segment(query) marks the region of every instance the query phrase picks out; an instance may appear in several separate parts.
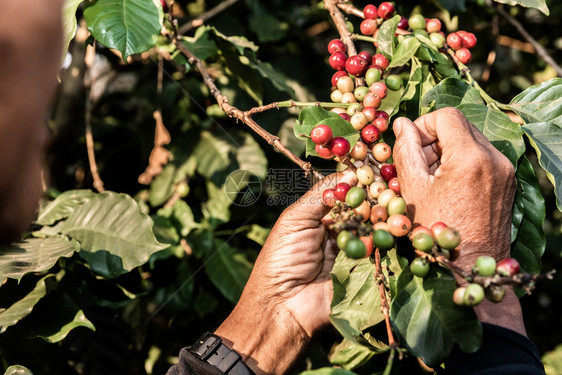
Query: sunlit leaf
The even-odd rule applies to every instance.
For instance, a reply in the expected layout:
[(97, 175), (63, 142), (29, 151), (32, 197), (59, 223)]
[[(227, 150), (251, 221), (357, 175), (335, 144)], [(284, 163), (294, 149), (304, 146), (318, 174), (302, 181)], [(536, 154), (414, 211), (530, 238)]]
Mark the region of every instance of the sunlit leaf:
[(562, 78), (555, 78), (537, 85), (531, 86), (513, 98), (510, 107), (522, 117), (527, 124), (533, 123), (550, 122), (562, 127)]
[(546, 0), (493, 0), (500, 3), (507, 4), (513, 6), (519, 5), (530, 8), (535, 8), (539, 10), (548, 16), (550, 13), (547, 5), (545, 1)]
[(94, 191), (88, 190), (69, 190), (61, 194), (54, 200), (42, 207), (35, 222), (41, 225), (52, 225), (58, 221), (68, 217), (76, 208), (95, 195)]
[(15, 365), (8, 367), (5, 372), (4, 375), (33, 375), (33, 373), (27, 368), (23, 366), (19, 365)]
[(401, 18), (398, 14), (392, 18), (384, 21), (380, 28), (376, 38), (378, 46), (381, 52), (389, 58), (392, 58), (394, 54), (394, 48), (395, 50), (394, 41), (395, 35), (398, 23)]
[(361, 345), (357, 345), (345, 339), (336, 346), (332, 348), (329, 359), (332, 364), (337, 365), (349, 370), (359, 367), (366, 363), (377, 353), (372, 351), (368, 347)]

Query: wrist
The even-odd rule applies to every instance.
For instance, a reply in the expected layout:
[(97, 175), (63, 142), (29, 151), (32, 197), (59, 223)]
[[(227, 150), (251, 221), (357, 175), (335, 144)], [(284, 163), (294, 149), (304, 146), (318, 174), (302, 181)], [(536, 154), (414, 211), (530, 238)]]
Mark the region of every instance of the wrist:
[(287, 372), (307, 349), (310, 341), (310, 337), (287, 310), (261, 306), (257, 304), (253, 306), (247, 306), (241, 301), (227, 318), (215, 332), (216, 335), (222, 338), (225, 345), (239, 353), (245, 364), (257, 374), (278, 374)]
[(506, 286), (506, 294), (503, 300), (499, 303), (494, 303), (484, 299), (482, 303), (475, 307), (474, 309), (480, 321), (486, 323), (497, 325), (514, 331), (526, 336), (526, 331), (524, 325), (522, 311), (519, 301), (511, 286)]

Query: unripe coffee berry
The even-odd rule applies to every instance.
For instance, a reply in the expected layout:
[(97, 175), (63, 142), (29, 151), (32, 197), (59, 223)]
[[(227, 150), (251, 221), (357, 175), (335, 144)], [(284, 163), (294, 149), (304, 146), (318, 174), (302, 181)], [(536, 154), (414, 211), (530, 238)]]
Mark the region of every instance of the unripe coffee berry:
[(386, 98), (386, 97), (388, 93), (388, 89), (385, 83), (380, 81), (375, 83), (369, 87), (370, 91), (382, 99)]
[(429, 262), (426, 258), (418, 257), (414, 259), (410, 265), (410, 269), (412, 273), (416, 276), (421, 277), (426, 277), (430, 270), (430, 264)]
[(334, 157), (334, 155), (330, 149), (329, 147), (322, 146), (317, 144), (315, 147), (315, 150), (317, 154), (321, 157), (325, 159), (330, 159)]
[(343, 95), (341, 91), (336, 89), (337, 90), (332, 91), (330, 95), (331, 101), (337, 103), (341, 103), (343, 98)]
[(437, 222), (432, 225), (430, 231), (431, 229), (432, 236), (435, 241), (437, 240), (437, 238), (442, 231), (443, 230), (448, 227), (445, 223), (441, 222)]
[(360, 259), (364, 257), (366, 253), (367, 250), (365, 245), (362, 241), (355, 237), (351, 237), (348, 241), (345, 247), (344, 251), (347, 256), (353, 259)]
[(350, 116), (352, 116), (359, 112), (362, 112), (363, 108), (363, 106), (359, 103), (354, 103), (347, 107), (346, 113)]
[(435, 46), (440, 49), (441, 48), (443, 48), (445, 44), (445, 37), (439, 33), (431, 33), (429, 36), (430, 39)]
[(346, 46), (341, 40), (337, 39), (332, 39), (328, 44), (328, 48), (327, 46), (328, 51), (331, 55), (337, 52), (347, 53), (347, 48)]
[(492, 276), (495, 274), (496, 270), (496, 262), (492, 257), (488, 256), (481, 256), (479, 257), (478, 257), (475, 263), (475, 271), (481, 276)]
[[(351, 92), (346, 92), (348, 93), (344, 93), (341, 98), (341, 103), (347, 104), (356, 103), (357, 103), (357, 101), (353, 93)], [(338, 89), (337, 91), (339, 91)]]
[(467, 285), (463, 298), (464, 304), (468, 306), (475, 306), (479, 304), (484, 298), (484, 291), (481, 285), (474, 283)]
[(349, 184), (345, 183), (337, 183), (334, 189), (334, 194), (335, 198), (339, 201), (344, 202), (347, 194), (351, 187)]
[(377, 95), (377, 94), (373, 92), (369, 92), (364, 98), (363, 101), (363, 105), (366, 107), (370, 107), (376, 109), (380, 107), (382, 100), (382, 98)]
[(466, 291), (466, 287), (460, 287), (456, 289), (453, 294), (453, 301), (456, 305), (463, 306), (465, 305), (464, 300), (464, 296)]
[(366, 258), (370, 256), (372, 254), (374, 245), (373, 242), (372, 238), (369, 236), (363, 236), (359, 238), (365, 245), (366, 249), (366, 253), (364, 256), (364, 258)]
[(339, 78), (348, 76), (347, 72), (343, 71), (338, 71), (333, 74), (331, 80), (331, 84), (335, 87), (337, 87), (337, 82), (339, 79)]
[(348, 206), (352, 208), (355, 208), (361, 205), (361, 203), (365, 200), (366, 196), (366, 194), (363, 188), (357, 187), (353, 187), (347, 192), (346, 196), (345, 201)]
[(362, 111), (366, 116), (369, 122), (373, 122), (375, 119), (376, 113), (376, 109), (372, 107), (365, 107)]
[(352, 92), (355, 88), (355, 84), (352, 78), (346, 75), (347, 76), (343, 76), (338, 79), (336, 85), (337, 89), (343, 93)]
[(408, 20), (409, 25), (412, 30), (423, 29), (427, 28), (426, 27), (426, 22), (424, 16), (420, 14), (413, 14)]
[[(364, 143), (369, 144), (376, 142), (378, 140), (380, 133), (378, 129), (374, 126), (374, 125), (370, 124), (366, 126), (361, 130), (361, 138)], [(365, 116), (365, 120), (366, 122), (366, 118)]]
[(365, 74), (365, 81), (368, 86), (370, 86), (374, 83), (380, 81), (381, 77), (381, 71), (377, 68), (368, 68), (368, 69)]
[(492, 302), (497, 303), (501, 302), (506, 294), (506, 290), (504, 286), (502, 285), (490, 285), (489, 287), (485, 288), (485, 297)]
[(354, 95), (358, 102), (362, 102), (364, 98), (370, 91), (368, 87), (362, 86), (360, 86), (354, 89)]
[(335, 194), (335, 189), (327, 189), (323, 192), (323, 196), (322, 199), (324, 204), (329, 207), (334, 207), (336, 204), (337, 199), (335, 197), (334, 192)]
[(357, 141), (350, 153), (350, 157), (351, 157), (355, 160), (364, 160), (367, 156), (368, 151), (368, 147), (362, 142), (361, 141)]
[(369, 202), (368, 202), (364, 200), (359, 206), (354, 209), (354, 213), (359, 216), (361, 216), (361, 221), (365, 222), (369, 219), (371, 210)]
[[(409, 218), (402, 214), (393, 214), (388, 217), (387, 222), (386, 220), (389, 230), (389, 232), (396, 237), (399, 237), (407, 235), (411, 228), (411, 222)], [(387, 207), (388, 210), (388, 204)]]
[(421, 251), (428, 253), (430, 253), (434, 245), (433, 239), (432, 238), (429, 234), (425, 233), (418, 233), (417, 235), (413, 237), (412, 244), (415, 248)]
[(378, 161), (383, 163), (387, 161), (391, 156), (392, 154), (392, 150), (390, 146), (383, 142), (373, 145), (372, 150), (373, 157)]
[(451, 227), (447, 227), (440, 232), (437, 237), (436, 241), (439, 246), (444, 249), (451, 250), (455, 249), (459, 245), (461, 241), (460, 234), (456, 229)]
[[(374, 245), (383, 251), (392, 249), (394, 246), (395, 240), (394, 238), (388, 231), (384, 230), (375, 230), (373, 234), (373, 239)], [(376, 225), (381, 224), (385, 224), (383, 223), (379, 223)]]
[(385, 189), (384, 191), (379, 194), (378, 200), (378, 204), (380, 204), (386, 207), (388, 203), (392, 197), (396, 197), (396, 193), (393, 191), (389, 189)]
[(331, 128), (325, 124), (321, 124), (312, 129), (310, 137), (313, 142), (318, 145), (325, 145), (332, 140), (333, 136), (333, 132)]
[(402, 78), (401, 78), (397, 75), (389, 75), (385, 80), (386, 85), (389, 90), (396, 91), (401, 89), (403, 83)]
[(363, 8), (363, 12), (365, 19), (376, 19), (378, 16), (377, 8), (375, 5), (371, 4), (368, 5)]
[(388, 213), (386, 207), (382, 205), (378, 204), (376, 204), (371, 208), (370, 215), (370, 221), (374, 224), (378, 222), (386, 222), (386, 221), (388, 217)]
[(373, 170), (371, 166), (369, 165), (364, 165), (359, 168), (355, 172), (360, 183), (367, 186), (372, 184), (373, 183), (375, 179), (375, 175)]
[(345, 66), (347, 58), (346, 54), (342, 52), (335, 52), (330, 56), (329, 61), (329, 63), (332, 68), (339, 71), (345, 70)]
[(389, 215), (400, 214), (402, 215), (405, 214), (406, 208), (406, 204), (405, 200), (401, 197), (392, 197), (389, 201), (387, 205), (387, 211)]
[(366, 115), (362, 112), (357, 112), (351, 117), (350, 122), (354, 129), (358, 131), (362, 131), (361, 130), (366, 128), (368, 121)]
[(387, 187), (383, 182), (379, 181), (375, 181), (370, 185), (369, 189), (370, 197), (375, 199), (379, 198), (380, 194), (387, 189)]
[(347, 243), (350, 239), (354, 237), (352, 233), (350, 231), (344, 230), (337, 235), (337, 236), (336, 240), (338, 248), (342, 250), (344, 249)]

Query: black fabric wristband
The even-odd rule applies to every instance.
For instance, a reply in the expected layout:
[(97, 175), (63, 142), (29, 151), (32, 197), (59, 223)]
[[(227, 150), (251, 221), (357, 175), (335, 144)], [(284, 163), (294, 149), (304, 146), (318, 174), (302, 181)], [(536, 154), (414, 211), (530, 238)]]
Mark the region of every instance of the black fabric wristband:
[(244, 363), (238, 353), (224, 345), (221, 338), (211, 333), (206, 332), (198, 339), (196, 343), (187, 349), (197, 357), (206, 362), (212, 365), (227, 375), (255, 375)]

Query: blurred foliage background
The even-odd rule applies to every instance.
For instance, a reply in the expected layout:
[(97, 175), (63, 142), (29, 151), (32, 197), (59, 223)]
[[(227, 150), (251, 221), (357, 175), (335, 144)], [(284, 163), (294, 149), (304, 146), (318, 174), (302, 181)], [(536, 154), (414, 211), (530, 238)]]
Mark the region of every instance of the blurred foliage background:
[[(90, 295), (79, 299), (82, 309), (97, 328), (95, 332), (83, 327), (73, 330), (66, 339), (54, 346), (37, 341), (33, 347), (19, 345), (18, 331), (0, 336), (0, 346), (5, 362), (24, 364), (36, 373), (81, 374), (163, 374), (175, 360), (181, 348), (194, 342), (205, 331), (213, 331), (232, 309), (270, 227), (288, 203), (306, 190), (306, 179), (292, 163), (265, 142), (223, 114), (195, 71), (159, 58), (156, 49), (133, 58), (127, 65), (112, 51), (99, 47), (91, 70), (85, 64), (84, 28), (71, 44), (59, 90), (49, 118), (52, 140), (46, 153), (50, 192), (93, 188), (85, 140), (85, 114), (90, 114), (98, 168), (106, 189), (126, 193), (136, 198), (154, 220), (157, 238), (171, 247), (154, 255), (146, 265), (110, 281), (100, 280), (78, 265), (66, 270), (71, 280), (83, 285)], [(259, 46), (254, 57), (272, 66), (286, 86), (248, 70), (248, 78), (262, 95), (264, 103), (289, 99), (291, 90), (295, 99), (329, 101), (331, 69), (328, 64), (327, 42), (338, 36), (328, 14), (317, 1), (267, 0), (228, 1), (231, 6), (204, 22), (227, 36), (242, 36)], [(442, 19), (448, 32), (460, 29), (474, 32), (479, 40), (470, 67), (473, 75), (491, 96), (505, 104), (528, 86), (556, 77), (556, 73), (539, 58), (517, 30), (484, 1), (425, 1), (417, 2), (395, 1), (399, 13), (408, 17), (413, 12)], [(562, 349), (552, 352), (562, 341), (562, 279), (559, 275), (552, 281), (539, 283), (535, 294), (521, 298), (528, 334), (546, 356), (552, 374), (562, 373)], [(536, 10), (519, 7), (503, 7), (550, 52), (555, 61), (562, 61), (562, 3), (550, 0), (548, 17)], [(562, 268), (562, 214), (557, 210), (553, 190), (544, 173), (538, 175), (547, 203), (546, 233), (548, 246), (543, 257), (543, 271)], [(260, 198), (250, 206), (232, 205), (218, 190), (231, 172), (242, 166), (250, 166), (263, 183)], [(256, 106), (256, 101), (237, 83), (227, 56), (219, 54), (205, 63), (230, 103), (243, 110)], [(171, 142), (166, 147), (174, 157), (149, 186), (137, 182), (147, 165), (154, 143), (155, 120), (152, 113), (159, 108), (170, 135)], [(254, 116), (258, 124), (279, 137), (296, 153), (302, 153), (304, 145), (291, 132), (297, 111), (281, 109)], [(339, 334), (328, 330), (294, 372), (328, 365), (326, 357)], [(222, 2), (178, 0), (174, 9), (182, 27)], [(270, 174), (289, 173), (290, 195), (280, 184), (268, 184), (266, 169), (271, 168)], [(394, 373), (422, 373), (415, 360), (409, 359), (395, 366)], [(98, 101), (87, 103), (86, 71), (97, 78), (91, 90), (98, 90)], [(170, 202), (182, 180), (188, 184), (188, 194), (180, 200), (186, 203)], [(137, 297), (133, 299), (124, 297), (119, 288)], [(222, 249), (218, 257), (208, 257), (216, 248)], [(191, 28), (184, 35), (193, 36), (197, 28)], [(360, 20), (350, 17), (357, 28)], [(164, 39), (157, 48), (166, 49)], [(159, 71), (163, 72), (159, 91)], [(248, 159), (249, 149), (256, 157)], [(368, 2), (357, 2), (360, 9)], [(258, 144), (264, 154), (255, 151)], [(374, 49), (365, 42), (364, 49)]]

